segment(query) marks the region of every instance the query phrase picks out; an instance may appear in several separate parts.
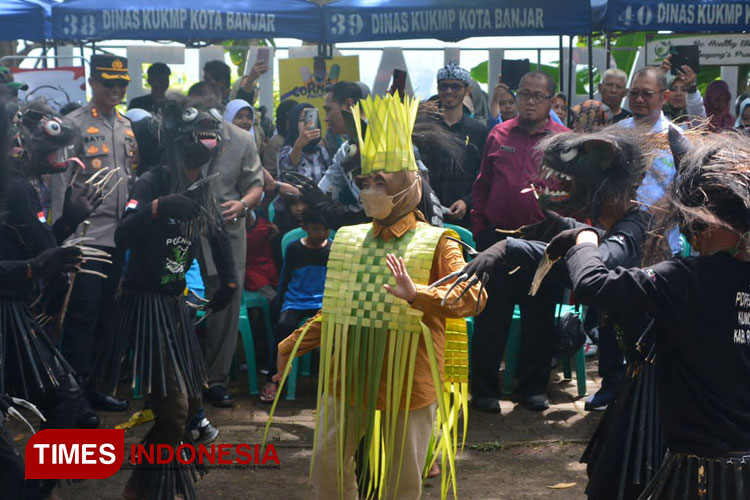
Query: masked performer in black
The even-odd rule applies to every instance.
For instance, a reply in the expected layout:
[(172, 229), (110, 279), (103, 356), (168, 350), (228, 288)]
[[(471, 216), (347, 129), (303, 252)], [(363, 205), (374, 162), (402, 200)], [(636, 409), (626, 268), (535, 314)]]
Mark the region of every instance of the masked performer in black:
[[(78, 136), (78, 128), (52, 110), (40, 99), (13, 111), (13, 136), (9, 155), (3, 154), (2, 179), (0, 183), (0, 328), (0, 392), (30, 400), (37, 405), (46, 418), (44, 428), (71, 428), (80, 396), (80, 390), (72, 375), (72, 371), (42, 328), (43, 323), (55, 324), (51, 320), (62, 313), (61, 308), (69, 282), (69, 273), (81, 269), (81, 251), (76, 247), (61, 248), (57, 246), (101, 201), (102, 193), (93, 187), (75, 192), (67, 189), (63, 214), (52, 228), (46, 224), (39, 193), (42, 184), (41, 175), (62, 173), (74, 159), (66, 157), (67, 152)], [(54, 480), (26, 481), (24, 498), (48, 498), (56, 484)], [(9, 135), (3, 134), (3, 146)]]
[[(121, 365), (132, 346), (132, 370), (145, 392), (150, 394), (156, 421), (144, 439), (144, 445), (166, 444), (175, 449), (183, 442), (191, 442), (185, 423), (199, 410), (202, 391), (207, 379), (185, 294), (185, 275), (193, 260), (199, 235), (208, 236), (219, 272), (222, 285), (206, 307), (208, 314), (226, 307), (237, 287), (228, 236), (224, 230), (216, 203), (210, 195), (210, 178), (202, 176), (201, 169), (212, 157), (220, 140), (222, 117), (214, 100), (189, 101), (176, 97), (165, 102), (160, 111), (160, 140), (165, 150), (167, 165), (152, 168), (138, 179), (134, 186), (122, 220), (115, 233), (116, 245), (131, 251), (123, 282), (123, 290), (117, 304), (116, 323), (121, 329), (96, 370), (96, 383), (104, 392), (115, 393)], [(174, 499), (177, 494), (188, 500), (194, 499), (194, 472), (176, 460), (161, 466), (137, 465), (122, 495), (128, 499)]]
[(669, 451), (661, 467), (640, 498), (646, 500), (669, 499), (750, 499), (750, 392), (743, 383), (750, 375), (750, 294), (750, 150), (745, 139), (728, 135), (709, 134), (677, 154), (678, 173), (664, 200), (655, 211), (664, 235), (676, 223), (701, 256), (665, 261), (644, 269), (606, 268), (597, 249), (598, 235), (587, 230), (576, 229), (563, 232), (550, 242), (547, 252), (552, 258), (564, 257), (578, 298), (581, 302), (628, 314), (650, 313), (655, 319), (656, 351), (656, 382), (661, 423)]
[[(602, 260), (608, 268), (641, 265), (643, 245), (651, 219), (650, 214), (631, 202), (645, 173), (646, 162), (637, 133), (610, 129), (591, 134), (562, 133), (551, 136), (539, 145), (544, 150), (542, 177), (557, 177), (561, 189), (554, 193), (538, 192), (541, 206), (572, 215), (576, 218), (562, 217), (550, 211), (545, 221), (519, 229), (519, 235), (528, 239), (507, 238), (478, 255), (463, 271), (467, 278), (487, 278), (504, 283), (508, 272), (517, 269), (515, 273), (524, 285), (524, 294), (532, 283), (532, 275), (544, 258), (546, 242), (566, 229), (589, 226), (576, 220), (589, 220), (596, 224), (601, 238), (599, 249)], [(603, 390), (619, 391), (616, 400), (610, 404), (582, 458), (587, 464), (590, 479), (586, 494), (592, 499), (635, 499), (653, 474), (664, 453), (656, 412), (653, 358), (648, 356), (653, 347), (651, 333), (641, 336), (648, 322), (647, 314), (624, 315), (602, 309), (600, 313), (600, 372)], [(564, 260), (552, 265), (546, 280), (572, 287)], [(624, 348), (628, 364), (624, 384), (620, 384), (623, 373), (620, 346)]]

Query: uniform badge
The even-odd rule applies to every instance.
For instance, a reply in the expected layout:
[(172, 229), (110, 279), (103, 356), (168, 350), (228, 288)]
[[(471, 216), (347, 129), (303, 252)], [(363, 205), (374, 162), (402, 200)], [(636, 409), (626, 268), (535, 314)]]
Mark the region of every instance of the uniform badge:
[(513, 153), (515, 152), (515, 148), (510, 146), (505, 146), (501, 145), (500, 148), (503, 151)]
[(98, 110), (95, 108), (91, 108), (91, 116), (95, 118), (98, 118), (99, 116)]
[(99, 133), (100, 129), (97, 128), (93, 126), (91, 126), (86, 129), (86, 132), (90, 134), (94, 134)]
[(97, 158), (93, 159), (91, 162), (92, 169), (93, 168), (97, 170), (101, 168), (102, 167), (102, 163), (101, 159)]
[(135, 137), (133, 131), (130, 129), (125, 129), (125, 134), (129, 137), (133, 138)]
[(110, 149), (109, 148), (106, 144), (102, 144), (101, 149), (101, 151), (105, 153), (109, 153)]
[(99, 148), (92, 144), (87, 148), (86, 152), (91, 155), (95, 154), (99, 152)]

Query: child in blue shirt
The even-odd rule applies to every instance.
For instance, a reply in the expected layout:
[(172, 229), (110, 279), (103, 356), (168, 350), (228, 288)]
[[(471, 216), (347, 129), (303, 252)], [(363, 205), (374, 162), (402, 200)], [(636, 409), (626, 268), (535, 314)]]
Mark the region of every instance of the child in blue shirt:
[(322, 307), (323, 296), (327, 264), (331, 242), (329, 238), (330, 229), (323, 224), (319, 213), (306, 209), (303, 215), (302, 229), (306, 231), (307, 235), (289, 244), (284, 257), (278, 296), (282, 302), (281, 313), (275, 332), (275, 337), (267, 381), (262, 390), (260, 397), (261, 401), (270, 403), (274, 400), (278, 385), (271, 380), (276, 371), (277, 344), (297, 329), (302, 321), (316, 314)]

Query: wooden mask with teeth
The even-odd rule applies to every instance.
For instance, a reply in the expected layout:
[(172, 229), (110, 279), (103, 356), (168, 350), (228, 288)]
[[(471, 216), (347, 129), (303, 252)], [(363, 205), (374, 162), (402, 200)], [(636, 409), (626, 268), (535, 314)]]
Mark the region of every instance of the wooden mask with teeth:
[(646, 162), (635, 133), (619, 127), (610, 127), (594, 133), (584, 134), (569, 132), (552, 135), (541, 142), (538, 147), (543, 153), (541, 172), (542, 183), (548, 179), (556, 180), (557, 188), (539, 190), (539, 202), (544, 210), (552, 210), (581, 220), (598, 218), (604, 201), (627, 204), (633, 199), (645, 173)]

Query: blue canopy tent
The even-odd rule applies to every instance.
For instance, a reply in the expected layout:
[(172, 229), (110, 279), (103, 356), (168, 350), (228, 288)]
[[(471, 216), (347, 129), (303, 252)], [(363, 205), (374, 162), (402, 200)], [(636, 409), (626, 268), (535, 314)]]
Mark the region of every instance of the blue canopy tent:
[(453, 0), (335, 0), (323, 6), (326, 43), (386, 40), (435, 38), (445, 41), (456, 41), (470, 37), (489, 36), (500, 36), (586, 34), (591, 33), (591, 9), (590, 0), (571, 0), (556, 2), (545, 0), (464, 0), (460, 2)]
[(45, 15), (44, 10), (41, 6), (22, 0), (0, 0), (0, 40), (5, 41), (17, 40), (21, 39), (26, 40), (40, 41), (46, 39), (45, 26)]
[(321, 7), (306, 0), (227, 0), (210, 4), (194, 0), (133, 0), (105, 5), (99, 0), (66, 0), (61, 3), (51, 4), (52, 37), (56, 40), (90, 40), (121, 39), (189, 41), (194, 40), (210, 40), (287, 37), (313, 41), (322, 40)]
[(744, 32), (750, 30), (750, 0), (608, 0), (604, 23), (607, 32), (624, 31), (668, 31), (697, 33), (701, 32), (724, 33)]

